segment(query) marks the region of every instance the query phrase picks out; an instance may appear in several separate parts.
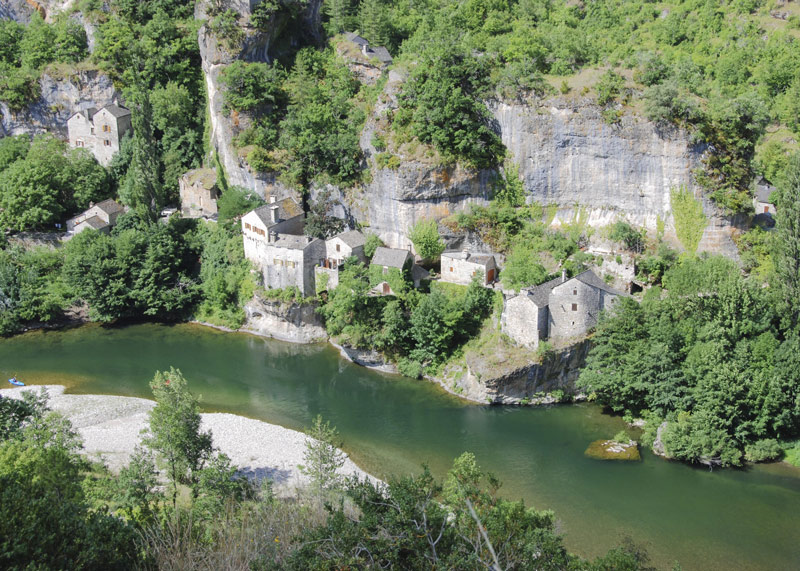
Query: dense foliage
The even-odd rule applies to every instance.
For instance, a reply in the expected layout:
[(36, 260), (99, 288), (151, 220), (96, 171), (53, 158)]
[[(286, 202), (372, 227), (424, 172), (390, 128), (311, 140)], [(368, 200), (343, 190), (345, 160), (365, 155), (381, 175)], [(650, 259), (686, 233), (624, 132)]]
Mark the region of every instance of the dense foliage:
[(665, 274), (662, 281), (669, 294), (665, 299), (650, 296), (641, 304), (624, 299), (617, 314), (601, 323), (594, 337), (594, 347), (579, 380), (580, 386), (594, 394), (599, 401), (614, 410), (648, 418), (652, 429), (664, 418), (669, 422), (660, 439), (669, 455), (693, 462), (716, 462), (726, 465), (741, 465), (747, 447), (771, 439), (792, 439), (800, 435), (800, 382), (797, 375), (799, 340), (796, 332), (781, 327), (781, 318), (774, 292), (740, 276), (734, 264), (722, 258), (685, 259)]
[[(317, 485), (300, 491), (297, 498), (278, 499), (266, 480), (259, 490), (213, 447), (213, 434), (201, 431), (197, 401), (179, 370), (157, 372), (151, 384), (156, 403), (149, 415), (148, 437), (117, 476), (100, 464), (91, 465), (79, 453), (83, 444), (67, 419), (48, 410), (46, 394), (24, 393), (21, 401), (0, 397), (0, 529), (3, 539), (0, 560), (4, 568), (51, 568), (102, 569), (199, 567), (267, 569), (315, 569), (349, 567), (374, 567), (483, 569), (493, 564), (520, 569), (629, 570), (646, 569), (647, 555), (635, 548), (616, 548), (592, 562), (567, 553), (553, 515), (498, 496), (499, 481), (480, 467), (471, 453), (459, 456), (443, 482), (437, 481), (425, 467), (419, 475), (388, 479), (388, 485), (341, 478), (336, 472), (343, 454), (332, 446), (337, 432), (318, 417), (309, 433), (323, 439), (307, 443), (306, 464)], [(156, 459), (167, 468), (163, 477), (155, 470)], [(166, 482), (172, 492), (167, 498), (160, 490)]]
[(111, 191), (109, 179), (105, 169), (99, 165), (93, 156), (84, 149), (68, 149), (67, 144), (51, 135), (39, 135), (31, 141), (25, 136), (0, 138), (0, 227), (18, 230), (50, 228), (89, 206), (89, 202), (98, 201), (108, 197)]

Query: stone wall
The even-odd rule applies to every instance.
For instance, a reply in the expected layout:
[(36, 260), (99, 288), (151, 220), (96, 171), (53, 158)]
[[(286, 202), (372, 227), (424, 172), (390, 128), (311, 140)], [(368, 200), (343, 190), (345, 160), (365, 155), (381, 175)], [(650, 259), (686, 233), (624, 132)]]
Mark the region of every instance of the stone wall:
[(547, 308), (538, 308), (531, 298), (523, 291), (518, 295), (506, 298), (501, 318), (501, 330), (518, 344), (533, 349), (537, 349), (540, 338), (546, 338), (549, 315)]
[(315, 295), (316, 289), (315, 266), (325, 256), (324, 241), (314, 238), (304, 249), (281, 247), (281, 241), (265, 244), (261, 267), (264, 286), (273, 289), (280, 289), (290, 287), (297, 287), (306, 298)]

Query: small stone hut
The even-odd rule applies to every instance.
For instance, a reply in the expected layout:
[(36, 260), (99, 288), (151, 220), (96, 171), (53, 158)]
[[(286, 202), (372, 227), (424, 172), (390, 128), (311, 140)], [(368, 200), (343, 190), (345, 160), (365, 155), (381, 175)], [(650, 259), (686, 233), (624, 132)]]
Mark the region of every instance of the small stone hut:
[(66, 222), (68, 232), (72, 234), (77, 234), (89, 228), (94, 229), (101, 232), (108, 233), (116, 223), (119, 215), (125, 212), (125, 208), (121, 205), (112, 199), (108, 199), (96, 204), (90, 203), (90, 207), (87, 210)]
[(181, 176), (179, 180), (179, 188), (182, 216), (189, 218), (215, 218), (218, 212), (217, 203), (219, 192), (216, 173), (213, 169), (200, 168), (189, 171)]
[(490, 285), (495, 281), (497, 274), (497, 267), (495, 258), (493, 254), (475, 254), (465, 250), (445, 252), (441, 254), (441, 281), (464, 285), (469, 285), (474, 277), (480, 273), (483, 277), (483, 285)]

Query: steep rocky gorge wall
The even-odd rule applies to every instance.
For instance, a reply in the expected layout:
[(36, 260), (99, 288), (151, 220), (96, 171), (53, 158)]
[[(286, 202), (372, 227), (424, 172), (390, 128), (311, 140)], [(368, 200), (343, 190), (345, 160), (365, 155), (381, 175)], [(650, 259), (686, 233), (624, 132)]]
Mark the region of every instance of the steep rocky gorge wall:
[(115, 88), (111, 79), (101, 72), (94, 70), (76, 71), (64, 78), (56, 77), (45, 74), (40, 78), (41, 96), (38, 100), (19, 112), (12, 112), (6, 103), (0, 102), (0, 136), (9, 136), (27, 133), (32, 134), (51, 132), (63, 138), (67, 138), (67, 119), (79, 108), (94, 106), (98, 108), (116, 102), (121, 103), (121, 95)]
[(655, 124), (631, 114), (624, 115), (618, 124), (610, 125), (604, 121), (599, 107), (589, 100), (572, 101), (557, 98), (530, 105), (494, 103), (492, 110), (504, 143), (519, 167), (525, 188), (531, 200), (544, 204), (554, 204), (560, 207), (553, 223), (569, 223), (578, 216), (591, 226), (603, 226), (621, 218), (655, 232), (660, 219), (664, 224), (665, 238), (677, 243), (670, 201), (670, 192), (681, 185), (691, 189), (702, 202), (709, 224), (699, 246), (699, 251), (709, 251), (737, 257), (737, 250), (731, 236), (743, 221), (724, 217), (694, 184), (692, 171), (700, 166), (705, 146), (691, 143), (687, 133), (677, 129), (659, 129)]
[[(238, 59), (250, 62), (270, 62), (272, 42), (282, 23), (277, 19), (269, 30), (263, 31), (251, 28), (247, 25), (254, 5), (247, 0), (225, 0), (225, 9), (231, 9), (239, 13), (239, 22), (243, 32), (241, 44), (230, 49), (216, 39), (206, 25), (199, 28), (198, 39), (208, 98), (210, 142), (224, 171), (228, 184), (241, 186), (255, 191), (262, 196), (271, 192), (279, 196), (288, 195), (290, 191), (277, 182), (274, 175), (265, 176), (251, 172), (243, 158), (239, 156), (234, 140), (239, 127), (239, 116), (224, 109), (224, 102), (220, 80), (220, 74), (225, 67)], [(312, 0), (307, 3), (303, 18), (304, 33), (312, 37), (318, 36), (320, 23), (320, 12), (322, 0)], [(195, 11), (195, 19), (207, 19), (207, 2), (198, 2)]]
[[(605, 226), (621, 218), (656, 233), (660, 221), (664, 226), (664, 238), (678, 244), (670, 202), (671, 190), (685, 185), (700, 199), (709, 222), (698, 250), (721, 253), (735, 258), (739, 255), (731, 236), (747, 222), (723, 216), (713, 203), (703, 197), (693, 181), (692, 171), (700, 166), (704, 147), (691, 142), (687, 133), (677, 129), (663, 130), (642, 118), (627, 113), (617, 125), (607, 125), (601, 114), (601, 109), (589, 100), (570, 101), (554, 98), (530, 103), (493, 103), (490, 107), (503, 141), (519, 168), (529, 200), (559, 207), (553, 222), (555, 226), (579, 220), (593, 227)], [(393, 247), (407, 247), (407, 231), (416, 221), (426, 218), (440, 219), (473, 203), (486, 203), (492, 194), (492, 183), (497, 173), (490, 171), (468, 171), (459, 167), (435, 167), (411, 160), (402, 162), (397, 169), (373, 169), (372, 181), (354, 203), (358, 218)], [(368, 155), (373, 151), (362, 136), (362, 146)]]

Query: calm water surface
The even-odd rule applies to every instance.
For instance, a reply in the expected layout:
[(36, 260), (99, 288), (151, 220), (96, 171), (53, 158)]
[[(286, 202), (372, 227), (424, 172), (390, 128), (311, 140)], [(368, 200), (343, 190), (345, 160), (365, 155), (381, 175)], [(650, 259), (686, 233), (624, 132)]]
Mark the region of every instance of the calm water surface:
[(72, 393), (98, 393), (150, 397), (148, 383), (154, 371), (172, 366), (182, 369), (193, 391), (202, 395), (203, 410), (236, 413), (301, 430), (319, 413), (337, 426), (354, 461), (377, 476), (417, 472), (423, 462), (441, 476), (460, 453), (469, 450), (504, 482), (503, 493), (510, 498), (524, 498), (529, 505), (556, 510), (569, 549), (586, 556), (598, 555), (627, 535), (647, 547), (656, 565), (668, 569), (676, 559), (686, 569), (800, 569), (800, 470), (778, 464), (742, 471), (697, 469), (645, 455), (641, 463), (613, 463), (587, 459), (582, 453), (592, 440), (611, 437), (624, 426), (620, 419), (602, 415), (597, 406), (583, 405), (537, 408), (473, 406), (443, 393), (430, 383), (377, 374), (341, 360), (335, 350), (325, 345), (297, 346), (240, 334), (230, 334), (192, 325), (140, 325), (117, 329), (89, 326), (61, 332), (36, 332), (0, 341), (0, 378), (15, 374), (30, 384), (65, 384)]

